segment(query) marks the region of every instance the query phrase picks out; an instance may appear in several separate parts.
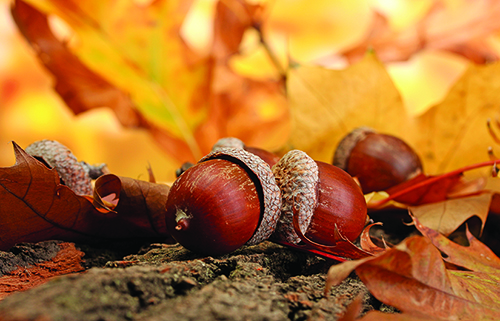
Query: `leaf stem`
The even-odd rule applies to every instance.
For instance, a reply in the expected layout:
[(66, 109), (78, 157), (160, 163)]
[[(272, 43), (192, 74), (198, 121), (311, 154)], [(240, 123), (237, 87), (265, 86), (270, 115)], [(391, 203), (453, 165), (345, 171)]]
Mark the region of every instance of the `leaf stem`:
[(277, 70), (282, 78), (282, 79), (286, 79), (286, 71), (285, 69), (281, 64), (276, 54), (264, 37), (262, 29), (260, 25), (258, 24), (257, 24), (253, 26), (256, 31), (257, 31), (259, 35), (259, 39), (273, 65), (274, 65)]
[(447, 173), (432, 177), (423, 181), (413, 185), (405, 189), (399, 191), (387, 197), (387, 198), (369, 203), (369, 208), (376, 208), (381, 206), (394, 199), (411, 192), (417, 189), (434, 183), (440, 180), (448, 178), (462, 174), (464, 172), (475, 169), (487, 166), (494, 166), (500, 161), (498, 158), (493, 160), (487, 161), (466, 166)]

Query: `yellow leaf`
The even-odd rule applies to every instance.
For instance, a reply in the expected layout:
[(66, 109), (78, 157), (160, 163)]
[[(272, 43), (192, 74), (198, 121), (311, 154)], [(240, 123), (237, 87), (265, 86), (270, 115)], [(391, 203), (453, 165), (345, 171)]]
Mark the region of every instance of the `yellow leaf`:
[(209, 73), (209, 65), (202, 61), (193, 60), (187, 47), (182, 40), (179, 33), (182, 22), (192, 1), (156, 1), (150, 5), (141, 5), (133, 1), (110, 2), (106, 1), (88, 1), (78, 2), (54, 0), (29, 0), (28, 2), (47, 15), (55, 14), (65, 21), (74, 32), (77, 40), (71, 42), (71, 51), (90, 69), (124, 92), (128, 93), (140, 111), (147, 119), (177, 138), (186, 142), (195, 158), (203, 156), (193, 134), (194, 129), (207, 118), (208, 100), (199, 99), (208, 81)]
[(409, 141), (423, 159), (424, 169), (428, 174), (436, 174), (445, 172), (478, 162), (488, 160), (488, 147), (495, 145), (494, 141), (488, 131), (487, 124), (488, 118), (493, 120), (499, 117), (500, 105), (500, 64), (497, 63), (485, 66), (472, 65), (456, 83), (442, 102), (432, 107), (422, 115), (416, 119), (416, 129)]
[(320, 67), (312, 67), (300, 66), (289, 70), (287, 88), (291, 112), (292, 124), (291, 135), (289, 139), (289, 148), (301, 149), (317, 160), (331, 162), (335, 148), (342, 137), (357, 126), (368, 126), (385, 133), (404, 137), (410, 122), (398, 92), (384, 67), (373, 53), (368, 53), (364, 59), (344, 70), (331, 70)]

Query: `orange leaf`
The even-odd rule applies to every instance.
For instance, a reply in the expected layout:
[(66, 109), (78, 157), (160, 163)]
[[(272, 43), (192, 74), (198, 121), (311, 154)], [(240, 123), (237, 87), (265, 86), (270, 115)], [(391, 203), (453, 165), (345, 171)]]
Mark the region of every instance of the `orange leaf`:
[(32, 45), (44, 66), (51, 72), (55, 80), (55, 89), (71, 110), (77, 114), (96, 108), (108, 107), (112, 109), (120, 122), (125, 126), (134, 128), (141, 127), (149, 130), (152, 136), (171, 156), (175, 157), (180, 161), (196, 158), (185, 142), (145, 118), (134, 101), (130, 98), (130, 94), (107, 80), (101, 75), (92, 70), (75, 55), (70, 50), (67, 45), (56, 38), (48, 25), (47, 15), (42, 13), (31, 6), (22, 1), (16, 1), (12, 9), (12, 15), (18, 27), (24, 36)]
[(24, 37), (30, 41), (40, 59), (48, 70), (54, 75), (55, 85), (55, 90), (62, 98), (74, 113), (78, 114), (94, 108), (106, 106), (113, 109), (123, 125), (132, 127), (143, 126), (147, 124), (128, 95), (111, 84), (102, 77), (91, 70), (80, 61), (78, 57), (71, 53), (66, 45), (58, 40), (51, 31), (46, 16), (23, 1), (16, 1), (12, 9), (13, 17)]

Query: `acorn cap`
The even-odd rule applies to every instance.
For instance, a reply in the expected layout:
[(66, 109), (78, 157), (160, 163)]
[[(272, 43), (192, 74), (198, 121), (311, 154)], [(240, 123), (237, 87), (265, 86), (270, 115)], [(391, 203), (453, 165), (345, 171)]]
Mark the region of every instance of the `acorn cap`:
[(293, 207), (298, 215), (300, 229), (304, 235), (308, 228), (317, 205), (317, 197), (316, 193), (319, 175), (317, 163), (303, 151), (297, 150), (293, 150), (285, 154), (273, 168), (273, 172), (277, 183), (281, 190), (282, 200), (282, 214), (279, 221), (276, 232), (278, 238), (294, 244), (299, 243), (301, 240), (293, 229)]
[(213, 159), (226, 159), (244, 166), (247, 170), (255, 175), (254, 185), (260, 184), (262, 192), (261, 217), (259, 225), (253, 236), (246, 244), (251, 245), (257, 244), (269, 238), (275, 229), (281, 212), (281, 194), (272, 172), (268, 164), (259, 157), (241, 148), (219, 148), (202, 158), (198, 163)]
[(240, 139), (233, 137), (226, 137), (219, 139), (213, 146), (211, 151), (215, 151), (224, 148), (234, 148), (243, 149), (245, 148), (245, 144)]
[(93, 193), (92, 181), (89, 175), (89, 165), (85, 166), (82, 162), (78, 162), (76, 157), (72, 154), (71, 150), (59, 142), (52, 140), (41, 140), (33, 143), (26, 147), (25, 151), (30, 155), (41, 160), (47, 165), (56, 170), (60, 178), (64, 183), (69, 188), (79, 195), (92, 195)]
[(376, 131), (369, 127), (363, 126), (354, 129), (341, 140), (338, 145), (335, 152), (333, 161), (333, 165), (334, 165), (344, 170), (347, 170), (347, 166), (350, 155), (353, 149), (359, 141), (365, 139), (368, 134), (376, 133)]
[(273, 153), (264, 149), (256, 147), (246, 146), (240, 139), (233, 137), (227, 137), (219, 139), (213, 146), (212, 151), (219, 150), (223, 148), (234, 148), (243, 149), (251, 153), (256, 155), (264, 160), (271, 167), (279, 161), (280, 157)]

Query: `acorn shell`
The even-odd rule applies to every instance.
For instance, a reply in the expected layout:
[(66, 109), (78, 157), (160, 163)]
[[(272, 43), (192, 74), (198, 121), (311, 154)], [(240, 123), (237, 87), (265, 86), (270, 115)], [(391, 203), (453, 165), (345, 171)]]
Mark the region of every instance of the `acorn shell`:
[(364, 193), (369, 193), (375, 191), (383, 191), (393, 186), (397, 185), (418, 175), (423, 172), (421, 160), (414, 150), (402, 140), (394, 136), (390, 135), (377, 133), (373, 129), (366, 127), (361, 127), (355, 129), (340, 142), (334, 156), (333, 164), (341, 168), (346, 171), (352, 176), (357, 178), (361, 186)]
[(367, 211), (365, 199), (359, 187), (349, 174), (335, 166), (326, 163), (315, 161), (302, 151), (292, 150), (286, 154), (273, 168), (277, 183), (281, 187), (282, 199), (282, 214), (275, 233), (272, 237), (291, 243), (298, 244), (300, 240), (293, 227), (293, 219), (294, 211), (298, 216), (300, 229), (304, 235), (314, 242), (326, 245), (334, 245), (338, 241), (335, 237), (335, 228), (337, 228), (343, 236), (352, 241), (358, 237), (362, 230), (366, 221)]
[(258, 243), (268, 238), (274, 230), (280, 213), (281, 205), (280, 192), (268, 165), (258, 157), (242, 149), (234, 148), (228, 148), (215, 151), (204, 157), (194, 166), (185, 171), (172, 185), (167, 202), (166, 225), (172, 236), (183, 246), (195, 252), (213, 255), (219, 255), (231, 252), (245, 244), (250, 245)]

